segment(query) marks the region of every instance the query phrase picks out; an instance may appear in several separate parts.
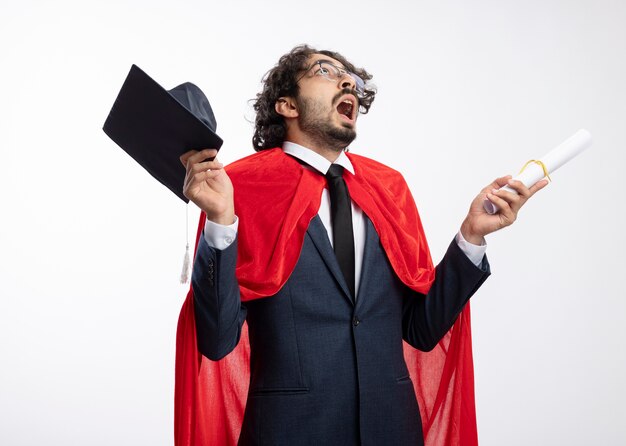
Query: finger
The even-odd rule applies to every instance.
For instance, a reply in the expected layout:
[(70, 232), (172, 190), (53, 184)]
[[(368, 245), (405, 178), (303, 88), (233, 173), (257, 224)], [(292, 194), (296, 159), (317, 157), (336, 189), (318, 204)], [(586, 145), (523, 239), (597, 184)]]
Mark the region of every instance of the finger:
[(208, 180), (214, 179), (216, 177), (220, 174), (220, 170), (210, 170), (206, 171), (203, 171), (195, 173), (192, 177), (193, 178), (193, 182), (197, 184), (198, 183), (204, 182)]
[(536, 183), (529, 189), (531, 196), (535, 194), (537, 192), (545, 187), (549, 182), (549, 180), (545, 179), (543, 179)]
[(224, 165), (216, 160), (211, 161), (201, 162), (192, 165), (190, 169), (191, 173), (196, 173), (201, 171), (214, 170), (218, 170), (223, 169)]
[(216, 171), (204, 171), (198, 172), (194, 174), (189, 174), (186, 178), (183, 188), (185, 190), (191, 191), (192, 190), (198, 190), (197, 188), (201, 187), (207, 183), (207, 181), (213, 180), (217, 176), (222, 172), (218, 170)]
[(515, 220), (515, 215), (510, 206), (508, 202), (502, 198), (492, 193), (488, 193), (487, 196), (488, 199), (499, 208), (499, 213), (502, 217), (511, 222)]
[(525, 184), (518, 180), (516, 180), (510, 179), (507, 185), (514, 190), (521, 196), (527, 199), (531, 196), (530, 190), (526, 186)]
[(492, 184), (496, 185), (493, 187), (495, 188), (499, 188), (503, 187), (508, 184), (508, 182), (512, 177), (511, 175), (507, 175), (496, 179)]
[(501, 209), (505, 207), (509, 208), (509, 204), (507, 201), (493, 193), (487, 193), (486, 196), (489, 200), (499, 208)]
[(191, 150), (187, 152), (186, 152), (179, 157), (180, 160), (184, 167), (185, 165), (185, 168), (187, 164), (187, 160), (194, 154), (197, 153), (197, 150)]
[(483, 189), (483, 192), (487, 193), (491, 191), (493, 189), (498, 189), (506, 185), (507, 185), (508, 180), (512, 178), (511, 174), (506, 176), (502, 177), (496, 179), (490, 184)]
[(518, 193), (508, 191), (505, 189), (497, 189), (499, 190), (493, 189), (491, 193), (504, 200), (511, 206), (517, 205), (522, 199)]
[[(202, 149), (204, 150), (196, 151), (189, 156), (186, 160), (186, 166), (200, 162), (204, 162), (208, 159), (214, 158), (217, 154), (217, 149)], [(193, 152), (195, 151), (190, 151)]]

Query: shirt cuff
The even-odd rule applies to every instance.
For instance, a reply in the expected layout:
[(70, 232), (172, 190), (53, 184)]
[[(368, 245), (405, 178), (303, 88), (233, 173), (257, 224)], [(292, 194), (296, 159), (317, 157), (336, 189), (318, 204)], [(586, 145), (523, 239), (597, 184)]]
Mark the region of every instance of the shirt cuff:
[(487, 248), (486, 242), (479, 246), (466, 241), (459, 230), (455, 238), (456, 242), (459, 247), (472, 263), (478, 267), (481, 265), (484, 256)]
[(213, 248), (219, 250), (224, 250), (233, 243), (237, 235), (238, 225), (238, 219), (235, 215), (235, 220), (233, 224), (229, 225), (223, 225), (215, 223), (207, 219), (205, 221), (204, 231), (203, 235), (208, 245)]

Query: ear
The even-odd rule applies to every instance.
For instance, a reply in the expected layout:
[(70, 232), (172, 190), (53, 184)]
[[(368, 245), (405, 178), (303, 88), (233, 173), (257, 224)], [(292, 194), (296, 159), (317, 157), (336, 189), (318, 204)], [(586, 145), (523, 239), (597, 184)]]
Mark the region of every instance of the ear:
[(296, 102), (294, 98), (290, 97), (280, 97), (275, 103), (275, 111), (280, 115), (286, 118), (297, 118), (299, 115)]

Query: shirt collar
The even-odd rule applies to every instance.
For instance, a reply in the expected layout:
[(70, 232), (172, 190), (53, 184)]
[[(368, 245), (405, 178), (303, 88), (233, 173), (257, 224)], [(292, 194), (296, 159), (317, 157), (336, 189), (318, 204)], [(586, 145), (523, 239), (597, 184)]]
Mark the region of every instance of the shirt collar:
[[(308, 148), (292, 142), (284, 141), (282, 147), (283, 151), (288, 154), (297, 158), (324, 175), (327, 173), (332, 163), (321, 155)], [(354, 175), (354, 169), (350, 160), (346, 155), (343, 150), (335, 161), (334, 164), (340, 165)]]

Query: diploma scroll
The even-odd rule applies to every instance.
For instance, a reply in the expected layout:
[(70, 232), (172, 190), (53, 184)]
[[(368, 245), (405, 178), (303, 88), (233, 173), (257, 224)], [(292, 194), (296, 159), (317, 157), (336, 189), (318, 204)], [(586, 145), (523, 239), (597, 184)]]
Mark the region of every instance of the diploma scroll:
[[(592, 140), (592, 135), (586, 129), (581, 129), (540, 159), (529, 163), (525, 167), (514, 179), (522, 182), (526, 187), (530, 187), (545, 177), (553, 172), (591, 146)], [(494, 214), (498, 212), (498, 207), (487, 199), (484, 202), (484, 209), (490, 214)], [(501, 189), (514, 193), (517, 193), (511, 187), (505, 186)]]

